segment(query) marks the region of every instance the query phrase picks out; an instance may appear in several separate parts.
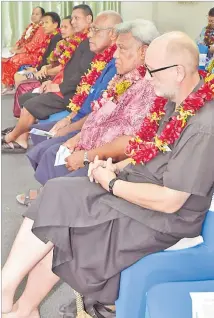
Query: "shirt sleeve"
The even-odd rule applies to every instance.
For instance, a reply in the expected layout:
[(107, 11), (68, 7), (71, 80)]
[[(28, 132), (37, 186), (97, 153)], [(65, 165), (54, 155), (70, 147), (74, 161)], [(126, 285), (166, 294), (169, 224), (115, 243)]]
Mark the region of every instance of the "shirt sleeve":
[(207, 196), (214, 184), (214, 136), (213, 132), (206, 132), (200, 128), (195, 129), (190, 126), (180, 139), (178, 143), (173, 150), (165, 172), (163, 176), (163, 182), (166, 187), (191, 194), (202, 196)]

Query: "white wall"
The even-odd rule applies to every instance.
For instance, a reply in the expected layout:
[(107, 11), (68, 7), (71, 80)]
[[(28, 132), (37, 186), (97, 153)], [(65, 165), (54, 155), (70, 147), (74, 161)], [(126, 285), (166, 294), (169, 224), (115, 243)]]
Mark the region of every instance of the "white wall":
[(161, 33), (173, 30), (180, 30), (185, 32), (191, 36), (194, 40), (198, 36), (203, 26), (205, 26), (207, 22), (207, 14), (210, 8), (214, 7), (214, 1), (197, 1), (188, 3), (187, 0), (184, 4), (177, 1), (173, 2), (171, 1), (167, 2), (163, 1), (155, 2), (137, 2), (133, 1), (131, 2), (122, 2), (121, 7), (121, 12), (124, 20), (128, 20), (138, 18), (150, 19), (154, 21), (158, 29)]

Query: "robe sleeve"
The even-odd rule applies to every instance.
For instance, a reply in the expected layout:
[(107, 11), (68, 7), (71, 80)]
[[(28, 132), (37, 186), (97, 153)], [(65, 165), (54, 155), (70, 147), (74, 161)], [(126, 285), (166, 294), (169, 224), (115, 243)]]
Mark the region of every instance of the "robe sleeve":
[(208, 129), (199, 126), (196, 122), (195, 124), (189, 126), (173, 150), (172, 155), (168, 163), (167, 168), (163, 176), (164, 186), (173, 189), (191, 194), (202, 196), (207, 196), (214, 184), (214, 132), (212, 128)]

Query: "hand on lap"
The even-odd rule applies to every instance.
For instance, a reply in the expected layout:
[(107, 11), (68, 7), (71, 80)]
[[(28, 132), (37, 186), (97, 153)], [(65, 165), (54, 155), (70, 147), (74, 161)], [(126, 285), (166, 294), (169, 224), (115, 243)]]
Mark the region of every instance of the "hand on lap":
[(69, 171), (74, 171), (79, 169), (80, 168), (84, 167), (84, 162), (83, 164), (84, 158), (84, 150), (80, 150), (73, 153), (65, 159), (66, 163), (66, 167), (67, 167)]
[(60, 92), (59, 85), (58, 84), (50, 83), (47, 87), (45, 91), (44, 92), (44, 93), (53, 92)]
[(54, 134), (55, 135), (57, 134), (58, 130), (59, 130), (65, 127), (70, 124), (70, 120), (66, 117), (62, 119), (55, 124), (49, 132)]
[[(109, 189), (109, 183), (112, 179), (116, 177), (115, 170), (116, 170), (115, 165), (112, 164), (112, 158), (108, 158), (106, 162), (106, 167), (104, 168), (100, 165), (92, 170), (91, 175), (96, 183), (99, 183), (104, 189), (108, 191)], [(96, 162), (95, 163), (96, 165)]]

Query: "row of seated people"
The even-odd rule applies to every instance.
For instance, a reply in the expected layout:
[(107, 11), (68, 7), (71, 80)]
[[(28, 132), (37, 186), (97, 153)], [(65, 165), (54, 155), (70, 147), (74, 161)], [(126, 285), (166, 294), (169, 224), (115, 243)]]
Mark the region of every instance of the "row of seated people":
[[(55, 66), (59, 63), (64, 66), (74, 51), (76, 44), (76, 40), (87, 35), (88, 27), (88, 23), (85, 24), (85, 29), (76, 22), (82, 17), (78, 16), (74, 17), (71, 23), (69, 21), (71, 17), (67, 16), (62, 22), (60, 30), (59, 31), (60, 19), (58, 14), (54, 12), (47, 12), (46, 14), (44, 9), (40, 7), (37, 7), (33, 9), (31, 17), (31, 22), (15, 45), (10, 51), (16, 56), (8, 59), (3, 58), (2, 69), (2, 83), (6, 86), (2, 93), (3, 94), (13, 91), (14, 84), (19, 82), (24, 78), (34, 78), (41, 79), (50, 75), (56, 75), (60, 68), (60, 66), (56, 68)], [(211, 8), (208, 13), (208, 25), (203, 28), (197, 40), (197, 44), (207, 47), (207, 61), (208, 63), (213, 56), (214, 50), (214, 8)], [(88, 6), (88, 22), (93, 21), (93, 14)], [(19, 67), (29, 70), (25, 72), (25, 76), (15, 73), (21, 68)], [(61, 40), (62, 37), (65, 41), (60, 42), (54, 53), (57, 42)], [(80, 33), (78, 38), (73, 37), (74, 35)]]
[[(84, 309), (90, 317), (116, 317), (116, 312), (112, 306), (117, 298), (121, 271), (148, 254), (163, 250), (175, 244), (184, 237), (193, 237), (199, 235), (214, 191), (214, 167), (212, 161), (214, 153), (214, 104), (213, 77), (204, 73), (198, 73), (199, 55), (197, 45), (184, 33), (177, 31), (167, 33), (160, 36), (153, 22), (141, 19), (124, 22), (118, 13), (110, 11), (101, 12), (92, 23), (87, 20), (88, 14), (83, 8), (73, 8), (72, 18), (79, 13), (84, 21), (88, 21), (88, 39), (83, 40), (61, 72), (61, 82), (46, 82), (42, 84), (40, 94), (28, 93), (20, 96), (21, 114), (16, 126), (2, 131), (2, 151), (7, 153), (26, 152), (29, 132), (36, 120), (46, 119), (53, 114), (66, 109), (71, 111), (67, 117), (56, 123), (34, 125), (34, 127), (49, 131), (54, 138), (49, 139), (31, 134), (34, 146), (26, 153), (35, 171), (35, 177), (43, 186), (39, 192), (18, 196), (19, 202), (30, 206), (24, 214), (24, 220), (2, 272), (2, 308), (5, 318), (20, 317), (39, 317), (39, 304), (61, 278), (75, 290), (76, 298), (84, 302)], [(73, 300), (70, 305), (60, 307), (60, 313), (66, 317), (76, 317), (80, 309)], [(55, 165), (57, 153), (63, 144), (70, 152), (63, 165)], [(16, 289), (27, 274), (29, 274), (25, 291), (14, 305), (13, 300)]]

